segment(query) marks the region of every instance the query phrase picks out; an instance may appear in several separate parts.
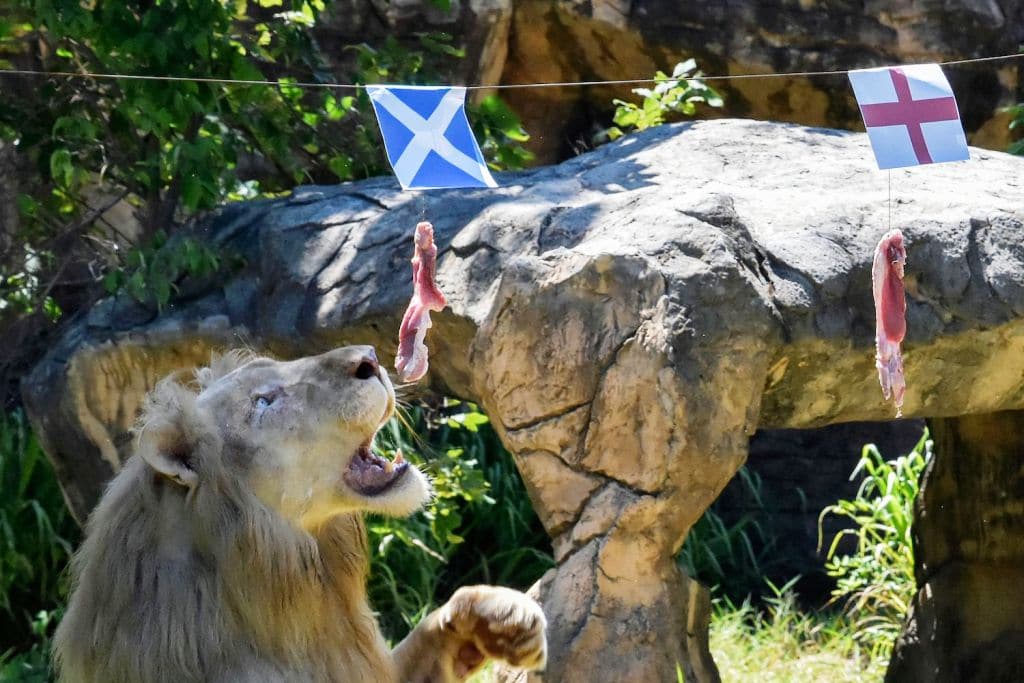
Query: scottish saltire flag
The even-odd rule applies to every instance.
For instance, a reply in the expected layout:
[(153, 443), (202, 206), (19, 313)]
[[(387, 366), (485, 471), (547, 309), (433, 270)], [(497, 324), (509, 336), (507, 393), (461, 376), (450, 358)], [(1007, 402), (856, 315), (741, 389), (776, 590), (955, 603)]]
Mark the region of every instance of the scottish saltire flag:
[(885, 169), (969, 159), (968, 147), (952, 89), (938, 64), (924, 64), (850, 71), (849, 76), (879, 168)]
[(403, 189), (426, 189), (472, 187), (496, 187), (472, 132), (464, 108), (466, 89), (462, 87), (434, 87), (369, 85), (367, 91), (375, 111), (389, 161)]

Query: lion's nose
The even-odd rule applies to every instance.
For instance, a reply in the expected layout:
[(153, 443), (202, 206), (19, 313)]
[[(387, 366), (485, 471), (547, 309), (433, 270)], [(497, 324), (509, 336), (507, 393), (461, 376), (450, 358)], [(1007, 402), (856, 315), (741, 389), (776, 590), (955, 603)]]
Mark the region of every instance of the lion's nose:
[(374, 350), (370, 347), (359, 361), (353, 364), (353, 368), (351, 372), (352, 376), (360, 380), (366, 380), (374, 378), (379, 378), (379, 363)]

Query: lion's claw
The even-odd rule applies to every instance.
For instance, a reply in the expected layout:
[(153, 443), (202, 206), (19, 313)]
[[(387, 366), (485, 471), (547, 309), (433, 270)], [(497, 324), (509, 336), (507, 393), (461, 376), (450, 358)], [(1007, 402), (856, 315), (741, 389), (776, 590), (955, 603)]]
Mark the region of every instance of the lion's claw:
[(541, 670), (545, 666), (547, 653), (545, 617), (540, 607), (533, 599), (521, 592), (506, 588), (491, 586), (461, 587), (440, 610), (438, 624), (457, 647), (452, 648), (455, 654), (454, 670), (457, 676), (465, 676), (480, 667), (486, 659), (498, 659), (514, 667), (530, 670)]

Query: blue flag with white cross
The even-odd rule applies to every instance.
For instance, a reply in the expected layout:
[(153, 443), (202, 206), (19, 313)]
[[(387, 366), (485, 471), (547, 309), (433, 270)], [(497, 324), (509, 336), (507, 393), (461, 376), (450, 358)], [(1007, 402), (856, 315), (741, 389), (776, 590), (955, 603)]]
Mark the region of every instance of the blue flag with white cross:
[(466, 89), (461, 87), (392, 86), (368, 85), (367, 91), (375, 111), (389, 161), (403, 189), (428, 189), (474, 187), (496, 187), (470, 126), (464, 108)]

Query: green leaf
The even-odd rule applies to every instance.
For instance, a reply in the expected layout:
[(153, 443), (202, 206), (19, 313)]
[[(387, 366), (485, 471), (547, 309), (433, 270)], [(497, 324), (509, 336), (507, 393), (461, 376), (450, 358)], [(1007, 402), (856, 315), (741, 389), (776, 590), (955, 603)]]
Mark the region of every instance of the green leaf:
[(264, 80), (263, 74), (252, 62), (239, 55), (235, 55), (231, 60), (231, 78), (236, 80), (257, 81)]
[(158, 308), (164, 308), (170, 299), (171, 291), (171, 284), (169, 280), (165, 278), (155, 278), (155, 281), (151, 283), (153, 291), (155, 295), (156, 301)]
[(294, 85), (294, 79), (288, 78), (282, 78), (278, 80), (279, 85), (279, 89), (283, 97), (287, 100), (294, 102), (300, 99), (302, 94), (302, 89)]
[(52, 179), (59, 185), (65, 187), (70, 187), (74, 176), (74, 171), (71, 154), (69, 150), (64, 148), (56, 149), (51, 155), (50, 160), (50, 174)]
[(63, 312), (60, 307), (52, 297), (47, 296), (44, 300), (43, 305), (43, 311), (47, 318), (53, 322), (57, 321), (62, 316)]
[(634, 105), (628, 103), (624, 106), (620, 106), (615, 113), (613, 120), (616, 125), (622, 127), (635, 127), (640, 119), (640, 112)]
[(105, 290), (111, 295), (116, 294), (123, 284), (124, 278), (123, 273), (118, 270), (111, 270), (104, 275), (102, 282)]
[(141, 303), (145, 303), (147, 289), (145, 279), (141, 271), (136, 271), (128, 278), (124, 286), (126, 292), (135, 299)]
[(38, 210), (39, 204), (34, 198), (27, 194), (19, 193), (16, 198), (17, 206), (20, 215), (27, 218), (35, 216)]
[(324, 99), (324, 110), (329, 121), (337, 121), (343, 118), (346, 114), (346, 110), (334, 96), (328, 93)]
[(181, 184), (181, 196), (183, 205), (190, 211), (194, 211), (198, 208), (201, 197), (202, 189), (202, 184), (199, 178), (194, 174), (189, 174), (182, 177)]
[[(449, 34), (443, 33), (419, 33), (421, 44), (434, 54), (442, 54), (461, 59), (465, 57), (465, 49), (455, 47), (450, 44), (452, 38)], [(447, 4), (451, 0), (441, 0)], [(450, 3), (448, 7), (444, 7), (445, 10), (449, 9)]]
[(328, 168), (341, 180), (350, 180), (353, 176), (353, 162), (352, 158), (345, 155), (338, 155), (330, 159), (328, 163)]
[(681, 78), (686, 76), (696, 70), (696, 61), (693, 57), (682, 62), (677, 63), (673, 70), (673, 78)]

